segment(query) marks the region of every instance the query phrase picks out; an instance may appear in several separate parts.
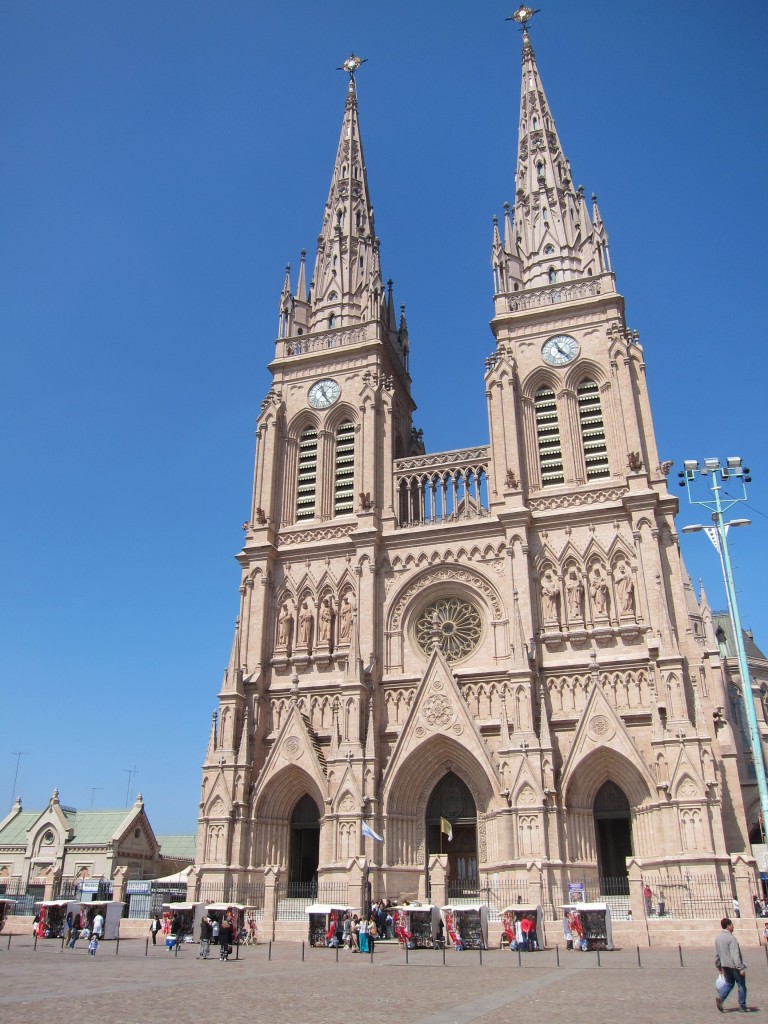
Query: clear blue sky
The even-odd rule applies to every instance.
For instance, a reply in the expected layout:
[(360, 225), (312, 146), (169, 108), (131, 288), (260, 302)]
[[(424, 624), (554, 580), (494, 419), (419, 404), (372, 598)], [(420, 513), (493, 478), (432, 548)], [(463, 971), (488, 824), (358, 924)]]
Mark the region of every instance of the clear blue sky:
[[(0, 809), (10, 804), (16, 751), (23, 751), (17, 788), (27, 808), (42, 807), (55, 785), (66, 804), (120, 807), (126, 800), (129, 767), (139, 772), (128, 796), (142, 790), (156, 832), (195, 830), (202, 758), (237, 610), (239, 575), (234, 558), (249, 509), (255, 420), (266, 390), (284, 268), (305, 246), (312, 261), (341, 124), (347, 77), (334, 69), (352, 50), (369, 59), (358, 75), (361, 125), (385, 273), (408, 308), (416, 418), (430, 452), (487, 441), (482, 362), (492, 347), (491, 217), (512, 197), (520, 78), (520, 33), (505, 21), (516, 1), (345, 3), (142, 0), (120, 3), (24, 0), (0, 6), (0, 137), (0, 336), (3, 348), (0, 419), (0, 677), (3, 697), (0, 748)], [(752, 529), (734, 532), (733, 552), (744, 620), (768, 650), (765, 589), (768, 492), (766, 449), (766, 8), (757, 2), (642, 4), (548, 0), (531, 27), (539, 68), (576, 181), (598, 195), (629, 320), (645, 347), (660, 456), (675, 459), (743, 454), (754, 471)], [(713, 606), (724, 606), (718, 561), (704, 536), (682, 539), (690, 576), (704, 579)], [(680, 524), (702, 519), (685, 506)]]

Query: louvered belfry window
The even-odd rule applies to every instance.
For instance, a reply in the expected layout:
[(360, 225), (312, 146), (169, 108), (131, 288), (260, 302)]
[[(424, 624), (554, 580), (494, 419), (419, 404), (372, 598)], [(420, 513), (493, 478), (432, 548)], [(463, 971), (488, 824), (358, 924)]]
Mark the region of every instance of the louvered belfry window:
[(579, 416), (587, 480), (610, 477), (610, 472), (604, 425), (598, 385), (592, 381), (582, 381), (577, 390)]
[(542, 486), (558, 485), (564, 483), (564, 475), (562, 451), (555, 394), (553, 390), (544, 388), (538, 391), (534, 397), (537, 440)]
[(296, 517), (297, 521), (315, 518), (317, 463), (317, 431), (313, 429), (307, 429), (300, 435), (299, 442)]
[(354, 465), (354, 425), (350, 422), (344, 422), (336, 430), (335, 484), (334, 499), (334, 515), (342, 515), (353, 513)]

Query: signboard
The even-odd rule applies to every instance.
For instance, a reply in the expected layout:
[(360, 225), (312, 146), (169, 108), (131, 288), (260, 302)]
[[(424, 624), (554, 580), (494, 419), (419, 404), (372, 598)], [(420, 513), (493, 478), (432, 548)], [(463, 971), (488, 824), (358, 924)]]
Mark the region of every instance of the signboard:
[(579, 883), (568, 883), (568, 902), (573, 904), (586, 902), (586, 896), (585, 885), (584, 881)]

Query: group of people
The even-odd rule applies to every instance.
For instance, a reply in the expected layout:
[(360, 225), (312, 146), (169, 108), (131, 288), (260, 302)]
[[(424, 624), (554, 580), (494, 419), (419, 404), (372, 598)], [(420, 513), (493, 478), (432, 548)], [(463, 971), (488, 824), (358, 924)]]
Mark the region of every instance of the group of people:
[(219, 944), (219, 961), (227, 961), (231, 953), (236, 933), (235, 925), (229, 914), (225, 914), (220, 920), (203, 915), (200, 926), (200, 943), (199, 958), (206, 959), (210, 956), (210, 943)]
[(346, 912), (340, 917), (333, 912), (325, 939), (326, 946), (348, 949), (353, 952), (368, 953), (373, 952), (376, 939), (394, 939), (395, 935), (391, 901), (380, 900), (377, 904), (373, 904), (368, 917)]
[[(651, 917), (654, 913), (654, 894), (649, 885), (646, 883), (643, 890), (643, 895), (646, 917)], [(656, 912), (658, 917), (664, 917), (666, 914), (666, 897), (663, 890), (659, 890), (655, 895), (656, 903)]]

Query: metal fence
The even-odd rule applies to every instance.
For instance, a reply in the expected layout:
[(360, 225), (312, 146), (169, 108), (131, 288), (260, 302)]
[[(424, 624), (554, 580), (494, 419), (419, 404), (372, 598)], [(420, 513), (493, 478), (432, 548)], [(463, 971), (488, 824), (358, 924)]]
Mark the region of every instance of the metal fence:
[(482, 875), (477, 879), (467, 881), (449, 880), (446, 885), (446, 898), (451, 905), (472, 904), (486, 904), (489, 908), (489, 920), (499, 921), (504, 910), (515, 905), (527, 905), (530, 899), (527, 879), (500, 878), (495, 875)]
[(256, 915), (263, 914), (265, 886), (263, 882), (235, 882), (230, 880), (226, 882), (209, 882), (198, 884), (196, 898), (206, 904), (215, 903), (230, 903), (242, 905), (254, 911)]
[(348, 884), (342, 881), (328, 881), (316, 883), (287, 883), (278, 886), (276, 894), (277, 903), (276, 912), (277, 921), (306, 921), (305, 908), (314, 903), (330, 905), (340, 909), (347, 906), (348, 896)]
[(647, 920), (674, 919), (686, 920), (697, 919), (717, 919), (734, 914), (734, 894), (730, 878), (721, 878), (713, 874), (707, 875), (696, 874), (670, 875), (659, 873), (650, 873), (642, 877), (644, 910)]

